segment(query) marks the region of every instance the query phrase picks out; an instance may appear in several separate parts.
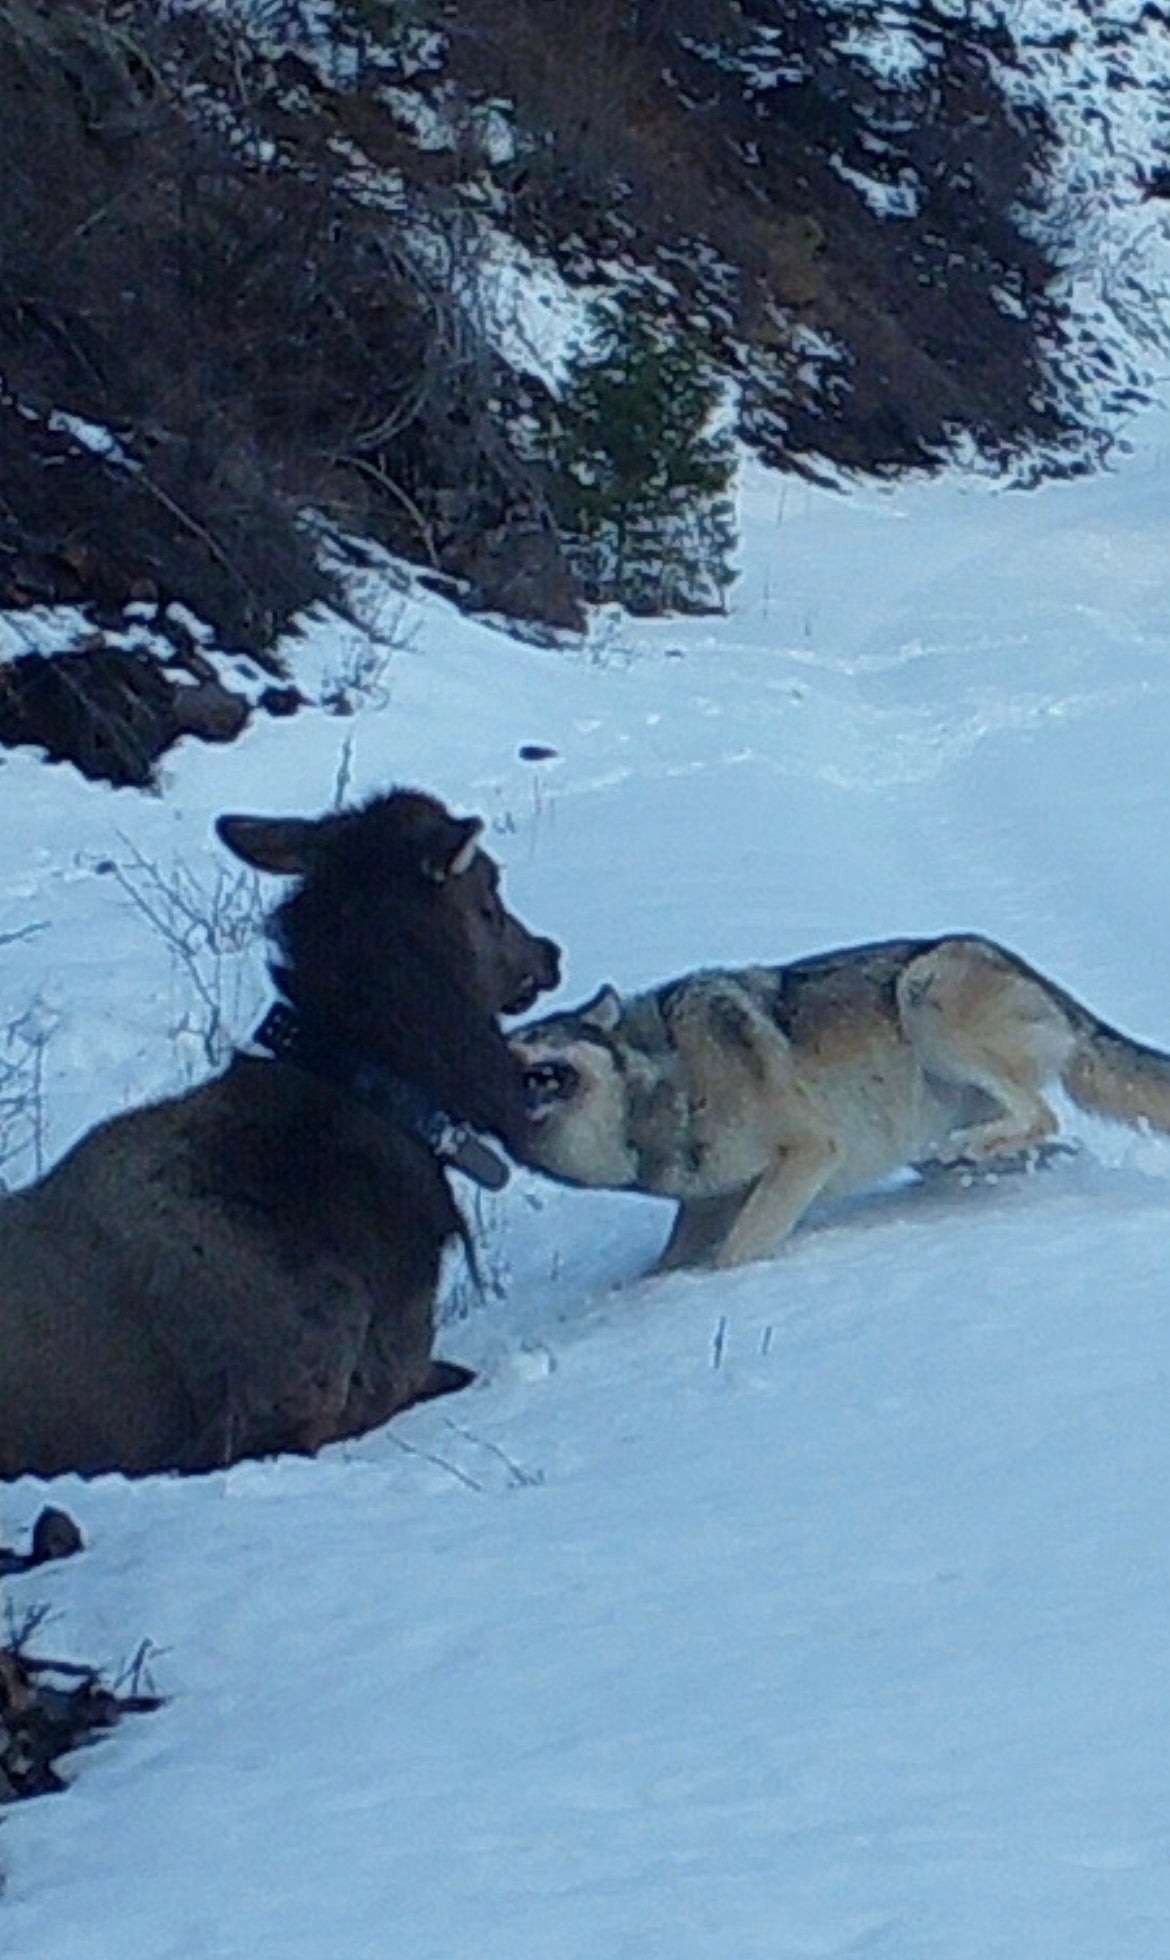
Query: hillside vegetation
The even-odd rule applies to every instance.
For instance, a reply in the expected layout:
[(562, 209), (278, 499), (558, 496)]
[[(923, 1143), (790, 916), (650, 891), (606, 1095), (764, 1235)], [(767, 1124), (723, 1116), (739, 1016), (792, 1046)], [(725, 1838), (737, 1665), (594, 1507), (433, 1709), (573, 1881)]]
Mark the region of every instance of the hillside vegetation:
[[(1102, 112), (1087, 90), (1091, 53), (1122, 106), (1167, 18), (1149, 4), (1110, 39), (1109, 11), (1065, 0), (1066, 30), (1023, 41), (1015, 7), (864, 0), (512, 0), (228, 0), (204, 7), (130, 0), (0, 0), (0, 116), (8, 168), (0, 218), (0, 608), (75, 599), (101, 627), (183, 600), (226, 645), (263, 652), (306, 605), (338, 596), (336, 565), (369, 537), (428, 570), (465, 605), (560, 628), (580, 623), (582, 600), (640, 595), (643, 604), (717, 603), (727, 577), (725, 516), (704, 531), (717, 557), (695, 591), (617, 574), (629, 555), (596, 549), (597, 450), (574, 456), (550, 376), (488, 301), (492, 272), (517, 248), (644, 323), (664, 352), (639, 383), (660, 394), (644, 426), (670, 430), (672, 375), (686, 370), (685, 415), (722, 400), (732, 430), (773, 465), (822, 475), (931, 467), (956, 452), (1026, 478), (1087, 466), (1142, 382), (1108, 323), (1140, 310), (1141, 272), (1118, 273), (1093, 321), (1072, 303), (1091, 185), (1070, 164), (1066, 137)], [(644, 536), (663, 555), (689, 489), (673, 464)], [(1155, 168), (1131, 158), (1115, 169), (1133, 199), (1161, 189)], [(696, 496), (719, 496), (719, 479), (698, 469)]]

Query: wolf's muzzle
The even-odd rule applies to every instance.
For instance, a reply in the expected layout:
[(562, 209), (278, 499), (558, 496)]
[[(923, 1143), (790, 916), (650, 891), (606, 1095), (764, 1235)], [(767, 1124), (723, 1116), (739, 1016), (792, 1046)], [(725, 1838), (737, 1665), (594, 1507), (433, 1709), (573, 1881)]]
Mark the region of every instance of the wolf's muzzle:
[(539, 1117), (557, 1104), (572, 1099), (580, 1085), (580, 1073), (571, 1063), (561, 1060), (526, 1064), (523, 1071), (527, 1105), (530, 1116)]

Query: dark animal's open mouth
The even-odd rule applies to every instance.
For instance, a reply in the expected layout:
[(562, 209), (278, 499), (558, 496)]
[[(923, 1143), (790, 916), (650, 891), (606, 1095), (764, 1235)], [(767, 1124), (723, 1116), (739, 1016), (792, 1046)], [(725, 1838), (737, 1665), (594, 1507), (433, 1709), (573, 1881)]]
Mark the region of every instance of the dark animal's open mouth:
[(542, 990), (542, 983), (534, 976), (528, 976), (520, 985), (517, 991), (504, 1006), (502, 1012), (507, 1015), (517, 1015), (525, 1013), (534, 1005)]
[(524, 1081), (528, 1111), (531, 1116), (538, 1117), (544, 1114), (556, 1104), (572, 1099), (580, 1084), (579, 1071), (570, 1063), (558, 1060), (528, 1064), (524, 1069)]

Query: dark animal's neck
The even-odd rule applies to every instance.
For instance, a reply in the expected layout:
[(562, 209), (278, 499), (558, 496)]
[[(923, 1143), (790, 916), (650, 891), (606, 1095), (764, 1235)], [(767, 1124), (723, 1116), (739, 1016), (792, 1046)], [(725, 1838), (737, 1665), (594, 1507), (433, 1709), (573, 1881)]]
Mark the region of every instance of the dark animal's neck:
[(271, 1008), (253, 1036), (253, 1044), (273, 1059), (299, 1067), (366, 1108), (420, 1144), (441, 1163), (457, 1168), (478, 1182), (496, 1190), (507, 1181), (508, 1171), (498, 1156), (472, 1134), (467, 1122), (458, 1120), (411, 1081), (342, 1042), (327, 1029), (305, 1017), (284, 999)]
[(438, 981), (424, 1002), (403, 1001), (389, 985), (375, 997), (351, 990), (333, 1000), (309, 995), (295, 969), (273, 968), (273, 978), (279, 992), (306, 1024), (338, 1048), (398, 1077), (452, 1119), (491, 1133), (513, 1146), (526, 1132), (527, 1116), (522, 1076), (494, 1019), (453, 986)]

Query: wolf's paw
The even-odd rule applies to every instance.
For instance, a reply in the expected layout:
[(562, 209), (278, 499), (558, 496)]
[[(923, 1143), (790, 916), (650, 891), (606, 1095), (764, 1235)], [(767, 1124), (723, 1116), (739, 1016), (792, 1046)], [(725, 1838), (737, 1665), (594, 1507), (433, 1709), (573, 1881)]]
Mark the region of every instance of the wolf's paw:
[(1076, 1157), (1081, 1145), (1063, 1140), (1050, 1140), (1040, 1144), (977, 1158), (960, 1156), (952, 1159), (935, 1158), (916, 1163), (911, 1168), (925, 1181), (955, 1180), (965, 1188), (977, 1184), (996, 1182), (1000, 1177), (1027, 1174)]

